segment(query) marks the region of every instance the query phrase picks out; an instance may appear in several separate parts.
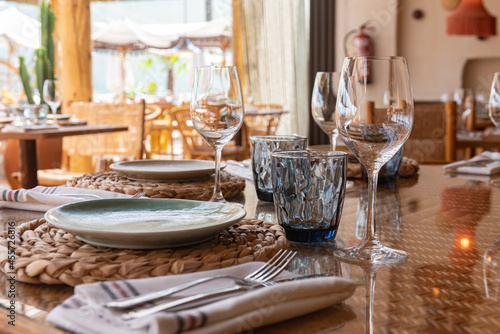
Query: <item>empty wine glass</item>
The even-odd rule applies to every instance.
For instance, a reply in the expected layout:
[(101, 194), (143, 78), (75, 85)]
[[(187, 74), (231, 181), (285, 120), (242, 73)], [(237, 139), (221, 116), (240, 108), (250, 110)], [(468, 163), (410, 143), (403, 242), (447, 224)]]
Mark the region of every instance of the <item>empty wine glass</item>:
[(43, 100), (50, 106), (52, 115), (53, 114), (57, 114), (57, 110), (61, 103), (60, 87), (59, 86), (57, 80), (45, 80), (43, 86)]
[(489, 115), (492, 121), (498, 129), (500, 126), (500, 72), (495, 72), (494, 77), (492, 84), (489, 101)]
[(325, 133), (329, 136), (331, 143), (331, 150), (335, 151), (336, 147), (336, 141), (338, 134), (335, 117), (335, 112), (337, 97), (337, 93), (340, 76), (340, 73), (336, 72), (317, 72), (313, 89), (311, 100), (311, 107), (312, 115), (315, 121)]
[(220, 171), (221, 153), (224, 145), (230, 141), (242, 126), (244, 113), (243, 98), (238, 70), (236, 66), (202, 66), (197, 68), (192, 92), (190, 108), (192, 121), (195, 128), (199, 133), (215, 150), (215, 185), (213, 195), (210, 201), (219, 202), (226, 202), (221, 191), (220, 182)]
[[(376, 235), (375, 222), (375, 206), (378, 175), (382, 166), (389, 161), (402, 146), (410, 134), (413, 123), (413, 96), (406, 59), (402, 57), (349, 57), (344, 60), (339, 87), (337, 102), (336, 118), (340, 136), (346, 145), (367, 170), (368, 178), (368, 205), (366, 231), (365, 235), (360, 244), (354, 247), (345, 249), (336, 249), (333, 254), (342, 260), (354, 262), (369, 262), (379, 264), (400, 262), (407, 258), (407, 253), (403, 251), (389, 248), (381, 244)], [(367, 80), (365, 74), (370, 71), (370, 81)]]

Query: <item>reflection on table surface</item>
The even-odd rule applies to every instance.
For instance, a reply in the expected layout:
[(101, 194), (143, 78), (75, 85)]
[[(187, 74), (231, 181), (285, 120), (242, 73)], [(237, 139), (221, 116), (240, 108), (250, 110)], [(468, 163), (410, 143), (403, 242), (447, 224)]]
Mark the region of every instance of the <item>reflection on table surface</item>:
[[(336, 241), (317, 244), (307, 244), (291, 243), (291, 248), (299, 250), (299, 256), (291, 263), (289, 270), (301, 274), (328, 273), (349, 278), (357, 282), (359, 286), (354, 295), (342, 304), (308, 315), (256, 330), (255, 333), (323, 333), (327, 332), (350, 333), (363, 333), (370, 324), (369, 310), (374, 309), (371, 318), (373, 333), (500, 333), (500, 324), (497, 319), (500, 312), (499, 292), (500, 288), (500, 187), (495, 187), (488, 183), (445, 177), (442, 165), (423, 165), (417, 178), (399, 180), (395, 186), (379, 187), (377, 207), (377, 230), (382, 243), (409, 252), (409, 259), (401, 265), (364, 268), (338, 261), (330, 255), (336, 246), (350, 246), (358, 243), (365, 231), (364, 220), (366, 189), (362, 181), (356, 181), (355, 187), (347, 191), (339, 234)], [(63, 286), (53, 287), (18, 283), (16, 300), (19, 312), (29, 313), (31, 318), (42, 319), (46, 313), (72, 293), (72, 288)], [(243, 196), (235, 200), (244, 200), (248, 216), (263, 219), (274, 219), (273, 204), (258, 201), (252, 184), (248, 183)], [(41, 213), (0, 210), (1, 223), (13, 220), (20, 221), (40, 217)], [(365, 288), (365, 278), (373, 277), (374, 291)], [(7, 280), (3, 275), (0, 281), (5, 285)], [(9, 299), (0, 299), (0, 303), (5, 304)], [(1, 298), (6, 298), (4, 287)]]

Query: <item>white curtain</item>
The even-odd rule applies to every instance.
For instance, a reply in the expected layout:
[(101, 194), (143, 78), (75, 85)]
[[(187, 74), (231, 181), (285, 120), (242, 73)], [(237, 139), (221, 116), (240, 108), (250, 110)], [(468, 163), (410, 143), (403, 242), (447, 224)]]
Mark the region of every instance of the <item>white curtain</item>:
[(308, 105), (308, 85), (309, 21), (309, 13), (308, 0), (240, 0), (243, 49), (245, 68), (245, 84), (249, 86), (255, 103), (274, 103), (283, 104), (290, 113), (283, 117), (278, 132), (280, 134), (295, 134), (308, 135), (309, 110)]

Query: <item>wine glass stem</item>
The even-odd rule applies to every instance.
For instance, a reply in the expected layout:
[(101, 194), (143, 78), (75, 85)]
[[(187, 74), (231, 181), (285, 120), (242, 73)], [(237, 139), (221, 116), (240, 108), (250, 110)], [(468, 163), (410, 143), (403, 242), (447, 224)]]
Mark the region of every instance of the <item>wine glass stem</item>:
[(221, 155), (223, 146), (218, 145), (216, 146), (215, 147), (215, 178), (214, 191), (212, 197), (210, 201), (221, 202), (226, 202), (224, 198), (221, 190), (220, 173)]
[(365, 333), (373, 334), (373, 317), (374, 297), (375, 289), (376, 269), (370, 268), (364, 268), (363, 271), (365, 280), (366, 298), (366, 328)]
[(376, 239), (375, 236), (375, 221), (376, 195), (378, 179), (378, 171), (368, 170), (368, 204), (367, 225), (365, 239), (364, 238), (365, 244), (370, 242)]
[(332, 133), (331, 138), (331, 150), (334, 151), (336, 150), (336, 143), (338, 135), (338, 132), (336, 131)]

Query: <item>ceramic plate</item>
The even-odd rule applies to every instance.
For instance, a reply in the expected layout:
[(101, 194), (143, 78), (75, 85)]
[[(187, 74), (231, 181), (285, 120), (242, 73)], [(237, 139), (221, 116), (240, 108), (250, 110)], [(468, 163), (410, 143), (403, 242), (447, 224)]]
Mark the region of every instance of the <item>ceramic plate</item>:
[(90, 244), (117, 248), (144, 249), (168, 248), (195, 244), (210, 239), (218, 232), (241, 220), (246, 214), (245, 210), (235, 205), (220, 203), (173, 199), (120, 199), (107, 199), (86, 201), (64, 205), (47, 211), (44, 218), (53, 225), (77, 236), (84, 241)]
[(66, 120), (70, 119), (73, 115), (63, 114), (47, 114), (47, 119), (50, 120)]
[(140, 160), (120, 162), (112, 164), (109, 168), (122, 173), (129, 179), (143, 181), (156, 181), (165, 182), (194, 180), (207, 177), (211, 175), (215, 172), (215, 165), (213, 161), (199, 160), (158, 160)]
[(13, 118), (9, 117), (0, 117), (0, 124), (7, 124), (12, 122), (13, 120)]

